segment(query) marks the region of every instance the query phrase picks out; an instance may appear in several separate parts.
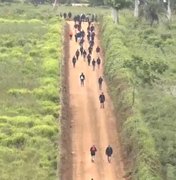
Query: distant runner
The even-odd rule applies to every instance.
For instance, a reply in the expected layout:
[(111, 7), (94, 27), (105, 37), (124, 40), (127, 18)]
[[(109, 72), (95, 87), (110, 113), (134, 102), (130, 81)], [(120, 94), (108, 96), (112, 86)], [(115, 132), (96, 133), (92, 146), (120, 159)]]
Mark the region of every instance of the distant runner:
[(91, 157), (91, 161), (94, 162), (95, 156), (97, 150), (94, 144), (90, 149)]
[(75, 55), (72, 59), (73, 66), (74, 68), (76, 63), (76, 59)]
[(100, 48), (101, 47), (97, 46), (96, 51), (98, 53), (100, 53)]
[(97, 60), (97, 64), (99, 69), (101, 62), (101, 60), (98, 56)]
[(104, 108), (105, 97), (103, 93), (104, 92), (102, 92), (99, 97), (100, 104), (100, 108)]
[(73, 34), (71, 30), (69, 34), (70, 40), (72, 40), (72, 39)]
[(89, 53), (87, 56), (88, 65), (90, 66), (91, 59), (91, 55)]
[(85, 76), (82, 72), (80, 76), (81, 86), (85, 86), (84, 85)]
[(75, 54), (78, 61), (79, 55), (79, 53), (80, 55), (78, 48)]
[(111, 160), (111, 155), (113, 154), (113, 150), (111, 146), (109, 144), (108, 147), (107, 147), (105, 152), (107, 156), (108, 161), (110, 164)]
[(85, 60), (87, 53), (84, 48), (83, 52), (83, 56), (84, 60)]
[(92, 60), (93, 72), (95, 69), (96, 62), (95, 59)]
[(98, 78), (99, 90), (103, 89), (102, 88), (102, 85), (103, 79), (101, 76)]

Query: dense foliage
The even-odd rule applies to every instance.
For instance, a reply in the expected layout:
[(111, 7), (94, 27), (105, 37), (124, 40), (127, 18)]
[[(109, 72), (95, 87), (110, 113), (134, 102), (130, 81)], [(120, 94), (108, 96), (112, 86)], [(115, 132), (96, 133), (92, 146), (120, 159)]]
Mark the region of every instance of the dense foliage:
[(48, 7), (41, 7), (36, 9), (30, 6), (22, 7), (18, 5), (10, 7), (4, 5), (0, 7), (0, 95), (0, 155), (0, 180), (28, 180), (45, 180), (56, 179), (57, 174), (58, 154), (58, 143), (60, 128), (58, 121), (60, 110), (59, 100), (60, 90), (60, 78), (57, 74), (60, 72), (61, 52), (61, 30), (62, 23)]
[(101, 28), (104, 48), (106, 49), (105, 56), (106, 56), (105, 71), (106, 78), (109, 84), (110, 91), (114, 104), (121, 116), (121, 127), (122, 141), (124, 144), (124, 148), (126, 155), (128, 158), (129, 171), (132, 172), (132, 179), (149, 180), (163, 179), (173, 180), (176, 176), (176, 147), (175, 134), (176, 128), (175, 117), (176, 97), (175, 86), (176, 68), (174, 60), (175, 56), (176, 39), (175, 34), (175, 24), (162, 24), (153, 28), (152, 28), (145, 22), (134, 19), (131, 13), (124, 11), (121, 15), (121, 21), (119, 25), (115, 25), (110, 18), (104, 17), (101, 23), (102, 24)]

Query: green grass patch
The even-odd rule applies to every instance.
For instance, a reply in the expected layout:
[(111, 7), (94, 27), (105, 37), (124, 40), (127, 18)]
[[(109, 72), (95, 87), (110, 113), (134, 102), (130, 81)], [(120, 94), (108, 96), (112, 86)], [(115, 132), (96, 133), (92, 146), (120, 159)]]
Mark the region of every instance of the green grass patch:
[(60, 134), (60, 125), (58, 119), (60, 115), (60, 76), (60, 66), (62, 55), (62, 30), (63, 22), (58, 17), (56, 11), (53, 11), (52, 7), (46, 6), (36, 7), (29, 5), (23, 6), (19, 4), (9, 6), (2, 5), (0, 8), (0, 86), (0, 93), (1, 97), (0, 104), (0, 161), (0, 179), (5, 180), (11, 180), (20, 179), (24, 180), (29, 179), (33, 180), (56, 179), (58, 172), (59, 160), (58, 153), (58, 141)]

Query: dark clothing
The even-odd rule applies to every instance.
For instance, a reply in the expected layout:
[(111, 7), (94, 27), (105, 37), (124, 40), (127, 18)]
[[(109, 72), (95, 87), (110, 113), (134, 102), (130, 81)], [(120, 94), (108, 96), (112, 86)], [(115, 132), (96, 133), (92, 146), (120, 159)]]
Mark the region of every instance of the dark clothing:
[(91, 55), (89, 53), (87, 56), (88, 65), (90, 66), (91, 59)]
[(72, 13), (70, 11), (68, 14), (69, 19), (70, 18), (72, 17)]
[(97, 47), (96, 50), (97, 53), (101, 52), (100, 51), (100, 47)]
[(100, 91), (102, 89), (102, 85), (103, 79), (101, 76), (98, 80), (99, 87)]
[(73, 66), (75, 67), (76, 61), (75, 55), (72, 59)]
[(86, 57), (87, 53), (84, 49), (83, 54), (84, 60)]
[(92, 63), (92, 65), (95, 66), (96, 62), (93, 58)]
[(93, 58), (92, 62), (93, 70), (95, 70), (95, 66), (96, 62)]
[(77, 38), (78, 38), (76, 33), (75, 36), (75, 42), (77, 42)]
[(105, 98), (104, 94), (101, 94), (99, 97), (100, 103), (104, 103), (105, 102)]
[(88, 49), (90, 55), (91, 53), (92, 55), (92, 47), (90, 45)]
[(108, 146), (106, 149), (106, 154), (107, 156), (111, 156), (113, 154), (113, 150), (112, 147)]
[(77, 50), (75, 54), (78, 60), (79, 56), (79, 50)]
[(80, 48), (81, 55), (83, 55), (83, 50), (84, 50), (82, 46)]
[(101, 76), (98, 80), (98, 83), (101, 84), (102, 84), (103, 80), (103, 78)]
[(97, 60), (97, 64), (100, 65), (101, 64), (101, 60), (98, 56)]

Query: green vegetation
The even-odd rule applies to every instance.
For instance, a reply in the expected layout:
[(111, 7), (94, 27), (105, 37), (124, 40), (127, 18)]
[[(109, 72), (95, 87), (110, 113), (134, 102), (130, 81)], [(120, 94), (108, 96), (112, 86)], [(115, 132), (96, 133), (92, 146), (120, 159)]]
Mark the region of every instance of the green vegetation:
[(119, 25), (113, 24), (111, 17), (104, 17), (101, 23), (102, 39), (104, 47), (106, 59), (105, 66), (105, 73), (111, 95), (117, 110), (121, 115), (121, 120), (120, 124), (121, 128), (122, 141), (124, 145), (125, 154), (129, 161), (127, 164), (132, 177), (132, 179), (149, 180), (155, 180), (159, 179), (170, 180), (174, 180), (176, 176), (176, 133), (175, 135), (176, 128), (175, 115), (176, 101), (175, 81), (176, 75), (175, 57), (176, 37), (175, 29), (176, 24), (164, 23), (151, 28), (149, 24), (144, 21), (135, 19), (129, 11), (123, 11), (120, 15), (121, 20)]
[(60, 131), (60, 126), (58, 120), (60, 113), (60, 104), (59, 100), (60, 92), (60, 78), (61, 46), (62, 21), (56, 15), (52, 8), (44, 7), (25, 6), (17, 5), (8, 6), (2, 5), (0, 9), (0, 94), (1, 98), (0, 103), (0, 178), (2, 180), (45, 180), (56, 179), (57, 173), (57, 168), (59, 160), (58, 153), (58, 142)]

